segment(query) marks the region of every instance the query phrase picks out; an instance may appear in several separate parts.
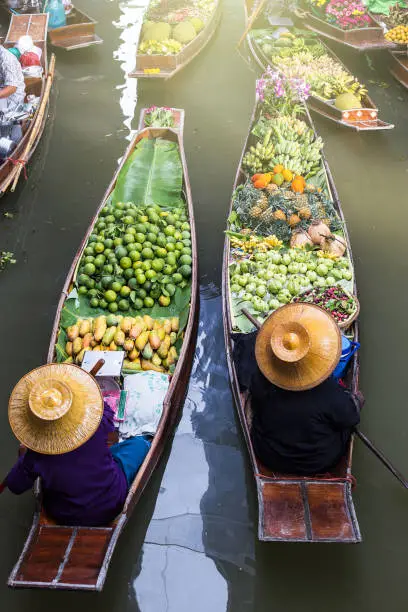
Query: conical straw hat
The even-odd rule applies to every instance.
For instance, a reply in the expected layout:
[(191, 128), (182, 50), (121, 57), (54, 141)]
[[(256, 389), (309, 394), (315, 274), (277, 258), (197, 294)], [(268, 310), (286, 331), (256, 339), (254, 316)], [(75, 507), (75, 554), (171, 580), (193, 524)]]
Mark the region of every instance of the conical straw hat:
[(336, 322), (333, 317), (323, 309), (315, 305), (302, 303), (295, 303), (283, 306), (271, 314), (262, 326), (257, 336), (255, 351), (257, 363), (264, 376), (273, 384), (283, 389), (297, 391), (310, 389), (320, 384), (332, 373), (339, 361), (341, 354), (341, 335)]
[(33, 370), (23, 377), (13, 389), (9, 402), (9, 421), (14, 434), (21, 443), (31, 450), (44, 454), (60, 454), (69, 452), (81, 446), (94, 434), (100, 424), (103, 413), (103, 399), (99, 387), (92, 376), (77, 366), (69, 364), (49, 364)]

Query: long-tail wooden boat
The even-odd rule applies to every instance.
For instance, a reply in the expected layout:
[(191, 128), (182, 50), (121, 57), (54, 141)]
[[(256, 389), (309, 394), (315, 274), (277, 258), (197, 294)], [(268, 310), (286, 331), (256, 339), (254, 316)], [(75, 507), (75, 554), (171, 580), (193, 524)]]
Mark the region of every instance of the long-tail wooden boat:
[[(325, 542), (356, 543), (362, 541), (354, 507), (351, 492), (353, 481), (351, 470), (352, 462), (353, 439), (351, 439), (347, 453), (333, 472), (320, 477), (304, 477), (271, 472), (257, 459), (251, 439), (251, 429), (252, 413), (250, 395), (241, 392), (233, 357), (234, 342), (232, 336), (234, 329), (234, 322), (230, 304), (230, 281), (229, 276), (230, 254), (230, 241), (227, 234), (224, 249), (222, 290), (223, 296), (223, 316), (225, 341), (228, 367), (234, 399), (247, 446), (257, 490), (259, 512), (258, 531), (258, 539), (265, 541), (296, 542)], [(244, 153), (253, 142), (251, 134), (252, 128), (259, 116), (259, 104), (254, 110), (247, 139), (243, 150), (234, 185), (234, 190), (247, 180), (241, 166)], [(323, 162), (326, 173), (328, 189), (337, 212), (344, 224), (344, 217), (331, 173), (327, 163), (323, 156)], [(359, 361), (356, 353), (349, 367), (346, 379), (347, 384), (354, 392), (358, 390), (359, 380)], [(312, 129), (315, 129), (306, 107), (304, 119)], [(352, 328), (353, 340), (358, 341), (358, 327), (355, 321)], [(349, 257), (352, 262), (349, 238), (344, 225), (344, 233), (347, 241)], [(230, 214), (233, 205), (231, 201)]]
[[(43, 76), (38, 78), (26, 77), (25, 79), (26, 95), (33, 94), (41, 98), (35, 114), (31, 121), (23, 123), (22, 127), (23, 133), (23, 137), (9, 157), (2, 162), (0, 166), (0, 195), (4, 194), (10, 186), (12, 173), (19, 161), (30, 139), (45, 91), (45, 87), (48, 68), (47, 57), (47, 47), (46, 42), (48, 18), (48, 14), (13, 15), (11, 19), (10, 26), (4, 44), (6, 48), (15, 46), (18, 40), (21, 36), (26, 34), (31, 36), (36, 46), (42, 49), (41, 64), (43, 71)], [(31, 158), (40, 140), (45, 127), (48, 113), (47, 108), (43, 115), (39, 129), (29, 153), (27, 161)]]
[(96, 21), (78, 8), (74, 6), (67, 16), (67, 22), (66, 26), (55, 28), (48, 31), (49, 39), (52, 45), (69, 51), (87, 47), (103, 43), (103, 39), (98, 36), (95, 32)]
[[(311, 94), (307, 100), (307, 104), (310, 109), (322, 116), (338, 124), (350, 129), (357, 131), (373, 131), (389, 129), (393, 129), (394, 125), (383, 121), (378, 118), (378, 109), (368, 94), (362, 99), (362, 108), (346, 111), (341, 111), (327, 101), (317, 96)], [(248, 47), (255, 61), (262, 71), (266, 70), (271, 61), (266, 57), (261, 48), (253, 37), (250, 31), (246, 36)], [(321, 41), (319, 41), (324, 47), (327, 54), (334, 60), (341, 65), (345, 72), (349, 72), (345, 65), (331, 49)], [(248, 24), (251, 17), (251, 12), (254, 6), (253, 0), (244, 0), (246, 23)], [(262, 14), (254, 22), (254, 27), (264, 28), (266, 23), (262, 23)], [(289, 30), (291, 26), (286, 26)]]
[(137, 53), (136, 58), (136, 66), (128, 76), (138, 78), (161, 79), (167, 80), (173, 77), (189, 64), (206, 46), (210, 41), (214, 35), (221, 18), (221, 0), (216, 0), (217, 2), (215, 9), (212, 15), (201, 32), (177, 54), (173, 55), (150, 55)]
[(37, 507), (31, 529), (20, 557), (9, 578), (8, 584), (13, 587), (99, 591), (103, 588), (111, 558), (119, 538), (159, 461), (167, 441), (172, 433), (187, 390), (195, 349), (199, 308), (197, 256), (193, 205), (183, 142), (184, 110), (174, 109), (175, 127), (171, 129), (153, 128), (143, 128), (144, 109), (141, 118), (140, 129), (131, 142), (115, 175), (106, 192), (68, 273), (59, 303), (52, 333), (47, 362), (51, 363), (57, 361), (56, 346), (62, 309), (72, 286), (77, 266), (100, 212), (105, 205), (116, 184), (124, 165), (136, 146), (142, 139), (163, 138), (178, 143), (183, 172), (183, 189), (191, 230), (192, 266), (190, 307), (179, 359), (164, 400), (162, 416), (149, 452), (130, 489), (122, 512), (113, 523), (105, 527), (71, 527), (55, 524), (45, 513), (41, 506), (41, 500), (37, 493)]

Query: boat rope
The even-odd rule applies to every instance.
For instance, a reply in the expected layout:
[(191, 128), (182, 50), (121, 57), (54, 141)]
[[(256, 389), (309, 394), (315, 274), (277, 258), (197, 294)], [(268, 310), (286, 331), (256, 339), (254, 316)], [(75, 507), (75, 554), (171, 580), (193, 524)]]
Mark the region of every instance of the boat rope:
[(10, 161), (13, 165), (18, 166), (16, 165), (21, 164), (23, 168), (23, 171), (25, 180), (29, 179), (28, 178), (28, 176), (26, 166), (27, 161), (23, 159), (14, 159), (10, 157), (6, 157), (7, 161)]

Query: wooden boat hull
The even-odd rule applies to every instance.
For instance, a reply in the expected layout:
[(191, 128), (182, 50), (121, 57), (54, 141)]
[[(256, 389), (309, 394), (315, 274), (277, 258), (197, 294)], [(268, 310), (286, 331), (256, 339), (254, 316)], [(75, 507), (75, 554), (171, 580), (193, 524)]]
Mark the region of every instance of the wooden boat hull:
[[(221, 0), (218, 0), (216, 8), (211, 18), (203, 29), (194, 40), (184, 47), (181, 52), (176, 55), (165, 56), (163, 55), (148, 55), (136, 54), (136, 67), (129, 75), (130, 77), (150, 79), (162, 79), (167, 80), (173, 77), (191, 62), (206, 46), (210, 41), (215, 33), (221, 18)], [(157, 68), (160, 72), (150, 73), (145, 71), (156, 70)]]
[[(25, 81), (27, 94), (33, 93), (40, 97), (40, 103), (36, 112), (24, 134), (22, 139), (11, 154), (9, 159), (0, 164), (0, 196), (4, 195), (10, 186), (9, 181), (9, 177), (14, 168), (21, 156), (30, 137), (37, 115), (45, 89), (45, 83), (48, 69), (46, 37), (47, 33), (48, 14), (36, 14), (34, 15), (13, 15), (10, 22), (10, 27), (3, 45), (12, 47), (24, 33), (31, 35), (36, 46), (40, 47), (42, 50), (41, 62), (43, 70), (43, 74), (42, 78), (26, 78)], [(44, 130), (48, 114), (48, 107), (44, 114), (39, 131), (31, 149), (27, 161), (30, 160), (40, 140)]]
[[(325, 477), (298, 477), (271, 473), (257, 460), (251, 441), (251, 417), (250, 396), (241, 393), (233, 358), (233, 341), (231, 336), (233, 325), (229, 302), (229, 258), (230, 244), (228, 236), (225, 238), (222, 285), (224, 334), (228, 367), (233, 395), (247, 446), (257, 489), (259, 514), (258, 527), (258, 538), (263, 541), (294, 542), (322, 542), (355, 543), (362, 541), (353, 503), (351, 493), (353, 479), (351, 473), (353, 439), (351, 439), (347, 455), (342, 460), (335, 472)], [(326, 161), (323, 156), (329, 190), (337, 211), (344, 223), (344, 218), (333, 179)], [(354, 391), (358, 390), (359, 366), (357, 354), (355, 354), (349, 370), (347, 383)], [(234, 185), (234, 190), (244, 182), (244, 175), (241, 170), (243, 156), (246, 150), (253, 124), (257, 116), (257, 105), (251, 120), (249, 133), (244, 147)], [(305, 121), (314, 129), (309, 113), (305, 107)], [(354, 340), (358, 340), (358, 325), (353, 323)], [(349, 255), (352, 260), (349, 238), (345, 227)]]
[(351, 48), (363, 52), (394, 48), (393, 43), (389, 43), (384, 37), (384, 31), (371, 14), (370, 17), (372, 24), (369, 28), (358, 28), (351, 30), (343, 30), (317, 17), (308, 11), (304, 17), (303, 25), (329, 40), (332, 40)]
[[(378, 110), (370, 97), (366, 95), (363, 101), (363, 108), (350, 111), (341, 111), (324, 100), (316, 96), (310, 95), (307, 102), (309, 108), (320, 115), (342, 126), (355, 131), (375, 131), (389, 129), (393, 129), (394, 125), (383, 121), (378, 118)], [(247, 44), (253, 58), (262, 71), (265, 71), (270, 63), (249, 33), (247, 36)], [(343, 66), (344, 70), (348, 71), (342, 62), (331, 49), (322, 43), (325, 47), (326, 52), (334, 59)], [(248, 4), (245, 2), (246, 23), (249, 19)]]
[(103, 40), (95, 32), (95, 27), (97, 22), (90, 17), (85, 13), (74, 7), (72, 11), (67, 17), (68, 22), (66, 26), (49, 30), (48, 35), (52, 45), (69, 51), (87, 47), (103, 43)]
[(400, 82), (404, 87), (408, 89), (408, 55), (406, 51), (393, 51), (389, 53), (389, 69), (394, 78)]
[[(47, 518), (41, 508), (38, 487), (36, 493), (37, 507), (30, 532), (21, 555), (7, 582), (12, 587), (100, 591), (103, 587), (111, 558), (119, 537), (135, 506), (139, 500), (163, 452), (166, 442), (173, 432), (187, 389), (194, 355), (198, 325), (199, 305), (197, 251), (192, 198), (183, 145), (184, 110), (174, 109), (178, 120), (178, 127), (171, 129), (141, 129), (130, 144), (85, 236), (68, 274), (59, 303), (52, 333), (47, 362), (51, 363), (56, 360), (55, 349), (61, 312), (72, 283), (76, 267), (98, 216), (115, 185), (121, 169), (137, 143), (143, 138), (164, 136), (179, 143), (180, 155), (184, 171), (184, 191), (189, 214), (193, 257), (192, 268), (192, 286), (189, 316), (179, 359), (164, 401), (162, 417), (149, 452), (130, 489), (122, 513), (111, 525), (104, 527), (69, 527), (55, 524)], [(142, 110), (141, 123), (145, 114)]]

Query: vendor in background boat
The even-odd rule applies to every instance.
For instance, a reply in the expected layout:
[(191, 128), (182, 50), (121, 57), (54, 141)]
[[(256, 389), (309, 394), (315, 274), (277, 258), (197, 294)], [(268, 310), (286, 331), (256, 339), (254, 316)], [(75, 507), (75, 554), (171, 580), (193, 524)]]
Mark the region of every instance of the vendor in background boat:
[(25, 84), (22, 69), (19, 61), (11, 52), (2, 45), (0, 45), (0, 111), (12, 111), (24, 102), (25, 94)]
[(251, 439), (257, 456), (264, 466), (273, 471), (306, 476), (322, 474), (334, 468), (346, 452), (352, 430), (359, 422), (360, 405), (363, 396), (356, 397), (340, 385), (332, 375), (341, 355), (341, 335), (335, 320), (324, 310), (314, 305), (297, 303), (284, 306), (275, 311), (265, 322), (257, 334), (240, 335), (235, 343), (234, 355), (241, 387), (248, 389), (251, 397), (252, 415)]
[(136, 436), (108, 448), (108, 434), (114, 430), (113, 411), (103, 401), (100, 389), (94, 378), (78, 366), (63, 364), (50, 364), (34, 370), (21, 379), (12, 392), (9, 403), (9, 421), (14, 434), (26, 450), (11, 470), (0, 488), (0, 492), (6, 488), (18, 495), (30, 489), (38, 477), (40, 478), (44, 505), (47, 514), (60, 524), (67, 525), (102, 526), (108, 524), (121, 512), (130, 486), (150, 447), (150, 442), (144, 436)]

